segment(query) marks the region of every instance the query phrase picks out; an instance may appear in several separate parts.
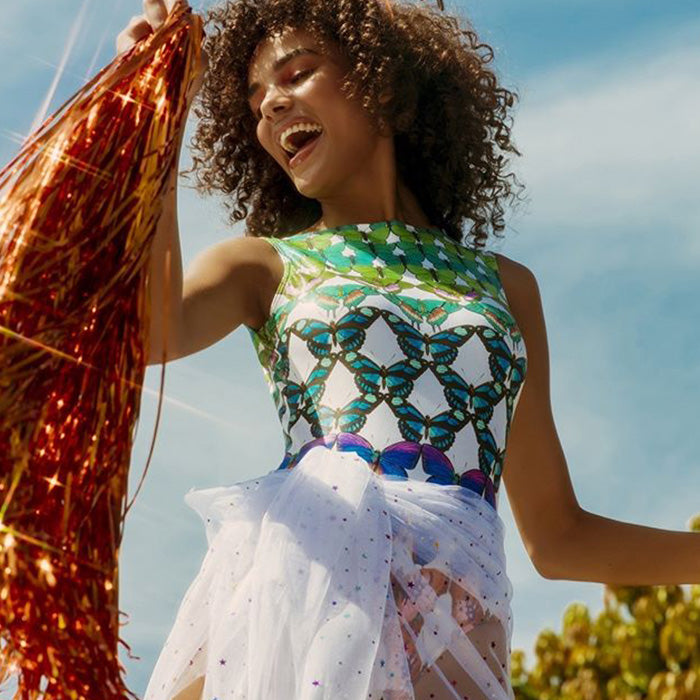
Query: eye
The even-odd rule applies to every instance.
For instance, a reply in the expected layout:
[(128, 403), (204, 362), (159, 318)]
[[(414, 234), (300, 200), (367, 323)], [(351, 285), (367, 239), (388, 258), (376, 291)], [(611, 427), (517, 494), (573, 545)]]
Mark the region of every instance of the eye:
[(308, 75), (313, 72), (313, 69), (306, 69), (308, 70), (301, 71), (293, 76), (290, 80), (290, 82), (295, 83), (299, 82), (300, 79), (307, 76)]
[[(314, 69), (308, 69), (299, 72), (292, 76), (289, 80), (292, 84), (295, 84), (308, 75), (314, 72)], [(260, 108), (255, 111), (255, 115), (258, 120), (262, 119), (262, 114)]]

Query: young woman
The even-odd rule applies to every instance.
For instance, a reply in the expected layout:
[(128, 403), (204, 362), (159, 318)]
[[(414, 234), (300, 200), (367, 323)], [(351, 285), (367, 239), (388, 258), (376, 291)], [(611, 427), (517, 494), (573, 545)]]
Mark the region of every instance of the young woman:
[[(231, 221), (246, 221), (246, 235), (225, 241), (200, 254), (182, 280), (174, 175), (153, 249), (150, 289), (153, 311), (149, 357), (152, 365), (198, 352), (243, 325), (250, 334), (280, 414), (286, 449), (280, 465), (254, 480), (188, 494), (187, 500), (206, 522), (209, 550), (181, 605), (146, 692), (146, 700), (277, 699), (422, 700), (429, 698), (513, 699), (510, 683), (511, 589), (504, 560), (503, 527), (497, 508), (501, 479), (506, 485), (516, 523), (534, 564), (543, 577), (630, 584), (690, 582), (690, 533), (670, 533), (612, 521), (582, 510), (575, 497), (551, 412), (547, 339), (537, 281), (529, 268), (485, 247), (489, 237), (503, 231), (504, 205), (517, 199), (520, 185), (508, 171), (507, 155), (518, 153), (510, 138), (508, 111), (515, 99), (488, 67), (492, 54), (469, 27), (427, 7), (372, 0), (237, 0), (213, 8), (197, 107), (194, 166), (202, 191), (230, 194)], [(134, 18), (117, 40), (121, 51), (161, 25), (173, 7), (163, 0), (144, 0), (145, 15)], [(167, 339), (162, 332), (166, 272), (172, 281)]]

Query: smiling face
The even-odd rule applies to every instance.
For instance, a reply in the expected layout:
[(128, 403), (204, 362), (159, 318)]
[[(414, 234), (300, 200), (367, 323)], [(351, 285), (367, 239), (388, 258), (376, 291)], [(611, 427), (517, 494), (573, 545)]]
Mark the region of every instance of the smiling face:
[[(283, 34), (266, 38), (258, 46), (250, 63), (248, 77), (250, 107), (258, 119), (257, 136), (260, 143), (289, 175), (299, 192), (307, 197), (329, 202), (343, 198), (341, 193), (362, 192), (361, 182), (372, 176), (372, 170), (386, 172), (381, 162), (394, 155), (386, 146), (391, 137), (379, 135), (358, 100), (349, 101), (340, 88), (349, 67), (347, 61), (333, 42), (319, 42), (306, 30), (288, 29)], [(322, 127), (322, 133), (306, 156), (290, 163), (290, 155), (280, 143), (280, 137), (288, 124), (298, 121), (309, 122)]]

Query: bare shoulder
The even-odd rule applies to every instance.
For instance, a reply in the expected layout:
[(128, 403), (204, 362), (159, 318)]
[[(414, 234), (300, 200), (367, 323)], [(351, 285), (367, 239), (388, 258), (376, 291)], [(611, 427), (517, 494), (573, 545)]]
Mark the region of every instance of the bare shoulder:
[(261, 238), (245, 235), (225, 239), (210, 246), (200, 253), (188, 268), (184, 281), (183, 291), (184, 303), (193, 310), (190, 315), (209, 319), (208, 324), (217, 323), (217, 331), (209, 334), (221, 336), (242, 322), (253, 328), (259, 328), (266, 319), (270, 303), (283, 272), (282, 263), (276, 251), (270, 243)]
[(498, 263), (500, 277), (509, 305), (518, 325), (526, 336), (529, 329), (536, 325), (541, 316), (542, 304), (538, 282), (535, 275), (530, 268), (523, 264), (499, 253), (494, 253)]
[(214, 245), (209, 249), (213, 257), (221, 256), (222, 261), (234, 269), (241, 270), (248, 268), (269, 269), (273, 271), (278, 267), (279, 257), (272, 245), (262, 238), (248, 235), (244, 235), (226, 239)]
[(283, 265), (274, 247), (268, 242), (262, 238), (244, 235), (223, 240), (213, 245), (201, 254), (201, 262), (214, 276), (237, 280), (238, 285), (250, 286), (252, 291), (264, 291), (268, 285), (276, 286), (276, 281), (281, 277)]

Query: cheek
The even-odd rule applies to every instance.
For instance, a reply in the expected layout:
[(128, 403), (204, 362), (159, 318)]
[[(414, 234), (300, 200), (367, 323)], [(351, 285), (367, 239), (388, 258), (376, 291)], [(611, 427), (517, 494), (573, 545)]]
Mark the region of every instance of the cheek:
[(284, 169), (285, 163), (280, 153), (276, 150), (273, 138), (268, 129), (267, 130), (261, 122), (256, 129), (256, 138), (265, 151), (268, 153), (269, 157)]
[(265, 147), (265, 142), (264, 129), (262, 125), (262, 122), (259, 122), (256, 128), (256, 137), (259, 143)]
[(258, 141), (263, 148), (273, 157), (272, 140), (269, 134), (265, 128), (259, 125), (256, 131), (256, 136)]

